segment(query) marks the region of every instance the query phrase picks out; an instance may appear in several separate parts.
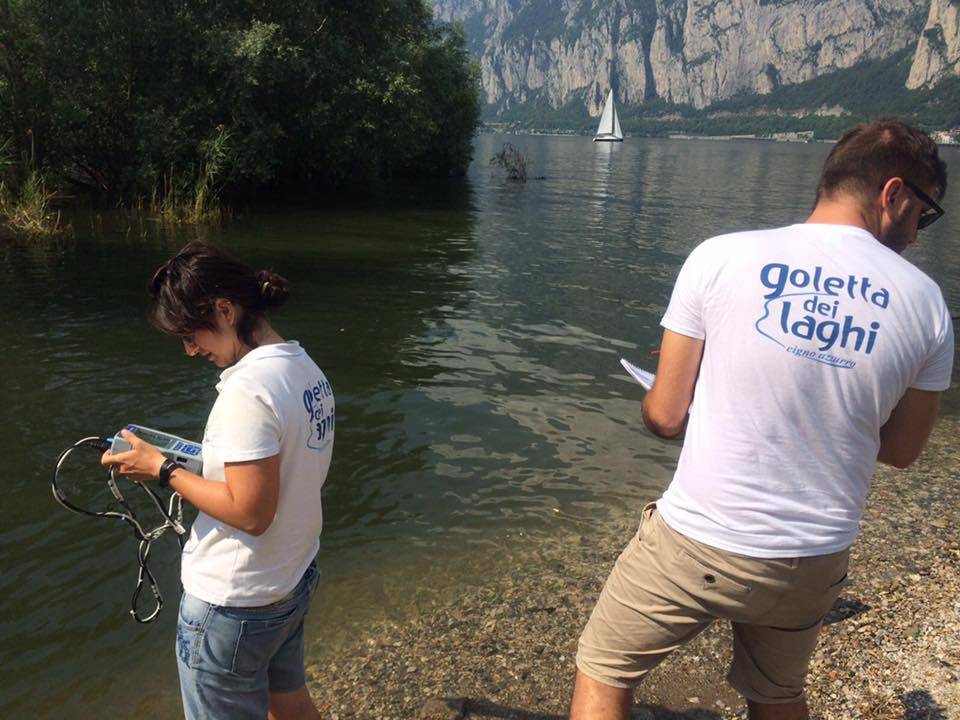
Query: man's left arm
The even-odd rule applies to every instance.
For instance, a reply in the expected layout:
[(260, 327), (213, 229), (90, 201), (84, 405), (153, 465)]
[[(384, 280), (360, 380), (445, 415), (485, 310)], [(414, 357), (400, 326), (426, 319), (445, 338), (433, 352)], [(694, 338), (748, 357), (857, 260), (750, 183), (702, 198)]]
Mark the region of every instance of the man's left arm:
[(929, 357), (880, 430), (880, 447), (877, 460), (898, 468), (906, 468), (919, 457), (933, 428), (938, 413), (941, 393), (950, 387), (955, 347), (952, 319), (945, 302), (940, 301), (936, 336)]
[(880, 446), (877, 460), (900, 469), (904, 469), (913, 463), (921, 454), (932, 430), (939, 410), (940, 392), (919, 390), (910, 388), (902, 397), (886, 422), (880, 429)]
[(662, 438), (675, 438), (683, 432), (700, 368), (705, 340), (687, 336), (670, 330), (665, 330), (660, 351), (655, 383), (643, 400), (642, 411), (644, 423), (651, 432)]

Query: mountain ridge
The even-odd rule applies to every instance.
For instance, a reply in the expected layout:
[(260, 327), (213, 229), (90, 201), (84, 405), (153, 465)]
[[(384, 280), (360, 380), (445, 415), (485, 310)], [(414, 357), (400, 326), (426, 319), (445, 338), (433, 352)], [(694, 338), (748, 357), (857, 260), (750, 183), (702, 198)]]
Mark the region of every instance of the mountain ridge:
[[(670, 108), (701, 115), (735, 99), (751, 98), (758, 108), (785, 88), (803, 86), (824, 77), (898, 57), (897, 88), (884, 81), (880, 93), (898, 97), (908, 90), (921, 104), (935, 102), (930, 93), (960, 77), (960, 0), (605, 0), (436, 0), (435, 15), (440, 20), (463, 23), (472, 53), (479, 60), (486, 121), (504, 121), (538, 113), (546, 122), (597, 117), (608, 89), (613, 89), (625, 121), (632, 115), (649, 117)], [(849, 115), (857, 115), (860, 108), (840, 107)], [(905, 68), (902, 59), (906, 51), (912, 53)], [(813, 111), (823, 103), (814, 103), (806, 109)]]

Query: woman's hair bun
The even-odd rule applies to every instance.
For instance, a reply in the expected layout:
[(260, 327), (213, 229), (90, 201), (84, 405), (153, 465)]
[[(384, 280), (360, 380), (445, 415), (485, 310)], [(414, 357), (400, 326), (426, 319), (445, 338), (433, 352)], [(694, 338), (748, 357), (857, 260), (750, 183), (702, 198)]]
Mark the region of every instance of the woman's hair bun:
[(281, 276), (271, 271), (266, 270), (262, 270), (256, 273), (257, 281), (259, 285), (260, 299), (259, 306), (266, 309), (278, 307), (284, 304), (288, 297), (289, 293), (289, 285), (287, 280)]

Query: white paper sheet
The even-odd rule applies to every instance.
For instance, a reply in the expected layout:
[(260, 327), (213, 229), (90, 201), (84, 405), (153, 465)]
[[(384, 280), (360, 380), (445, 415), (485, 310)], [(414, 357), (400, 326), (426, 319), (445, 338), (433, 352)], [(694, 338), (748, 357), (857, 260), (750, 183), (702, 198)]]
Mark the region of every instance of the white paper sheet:
[(625, 370), (647, 391), (651, 389), (655, 380), (655, 374), (637, 367), (625, 359), (621, 359), (620, 361)]

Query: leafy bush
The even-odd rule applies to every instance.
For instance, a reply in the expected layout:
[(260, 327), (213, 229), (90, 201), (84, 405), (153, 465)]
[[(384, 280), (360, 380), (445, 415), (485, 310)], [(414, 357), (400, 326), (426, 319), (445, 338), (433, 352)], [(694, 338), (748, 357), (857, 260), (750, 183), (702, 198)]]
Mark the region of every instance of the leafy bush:
[(465, 51), (465, 39), (459, 27), (436, 24), (423, 0), (225, 0), (215, 3), (152, 2), (130, 3), (123, 0), (0, 0), (0, 137), (12, 136), (13, 155), (20, 160), (32, 150), (36, 167), (49, 176), (113, 202), (175, 193), (174, 204), (199, 203), (200, 211), (219, 196), (227, 199), (310, 192), (348, 186), (364, 188), (399, 174), (462, 174), (470, 160), (471, 140), (479, 115), (479, 72)]

